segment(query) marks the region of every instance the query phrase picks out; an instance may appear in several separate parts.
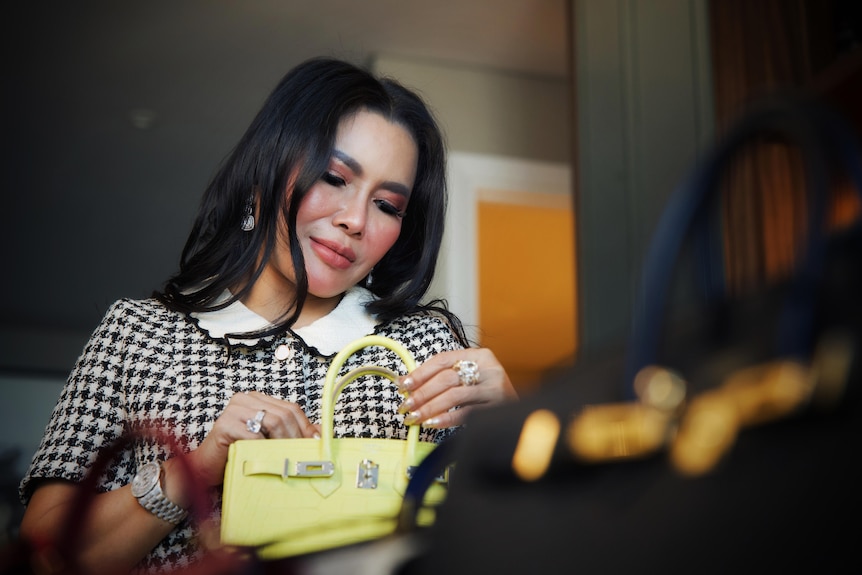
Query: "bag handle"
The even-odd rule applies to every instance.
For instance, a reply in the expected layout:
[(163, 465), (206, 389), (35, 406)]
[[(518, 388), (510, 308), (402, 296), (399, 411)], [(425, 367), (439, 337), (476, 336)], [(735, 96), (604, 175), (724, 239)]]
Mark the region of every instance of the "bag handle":
[[(588, 407), (572, 421), (567, 435), (570, 451), (580, 461), (597, 462), (645, 457), (668, 445), (675, 469), (690, 476), (709, 471), (734, 442), (739, 429), (787, 416), (811, 399), (822, 405), (833, 404), (844, 390), (857, 343), (841, 328), (819, 334), (818, 317), (823, 272), (827, 259), (827, 213), (830, 169), (842, 166), (862, 198), (862, 153), (854, 134), (836, 113), (811, 101), (795, 99), (771, 99), (748, 111), (707, 154), (675, 191), (662, 214), (646, 255), (627, 346), (621, 390), (626, 403)], [(675, 265), (685, 240), (713, 204), (720, 172), (744, 144), (761, 136), (777, 136), (800, 148), (805, 165), (806, 187), (810, 217), (806, 249), (781, 304), (772, 355), (780, 360), (754, 365), (750, 369), (736, 370), (718, 387), (689, 399), (685, 381), (672, 371), (659, 366), (659, 345)], [(857, 223), (850, 235), (862, 227)]]
[[(402, 344), (388, 337), (377, 335), (368, 335), (353, 341), (341, 350), (332, 361), (327, 372), (322, 394), (321, 433), (322, 437), (321, 448), (321, 460), (332, 461), (332, 449), (334, 434), (334, 409), (337, 398), (346, 386), (360, 377), (367, 375), (382, 376), (396, 383), (398, 374), (388, 369), (376, 366), (365, 366), (354, 369), (338, 379), (338, 373), (348, 358), (361, 349), (374, 346), (382, 347), (394, 352), (400, 357), (409, 372), (416, 368), (416, 362), (413, 356)], [(419, 440), (420, 425), (414, 424), (408, 426), (407, 447), (407, 462), (413, 462)]]
[(749, 111), (707, 155), (705, 159), (677, 188), (662, 215), (644, 260), (643, 275), (635, 305), (624, 380), (624, 396), (632, 400), (636, 395), (632, 385), (638, 372), (643, 368), (656, 362), (663, 318), (673, 270), (685, 239), (698, 219), (702, 217), (709, 204), (708, 200), (716, 192), (720, 171), (748, 141), (763, 135), (777, 135), (797, 145), (803, 155), (810, 212), (807, 251), (794, 281), (793, 287), (780, 319), (778, 350), (779, 355), (804, 355), (810, 352), (815, 300), (812, 296), (823, 264), (826, 235), (823, 229), (826, 214), (829, 164), (827, 152), (842, 163), (862, 196), (862, 167), (858, 143), (841, 118), (831, 111), (807, 101), (791, 99), (775, 99)]

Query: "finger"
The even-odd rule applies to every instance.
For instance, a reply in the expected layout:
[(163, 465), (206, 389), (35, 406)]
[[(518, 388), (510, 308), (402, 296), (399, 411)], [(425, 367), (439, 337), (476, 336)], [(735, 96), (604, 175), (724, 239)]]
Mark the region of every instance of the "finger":
[(288, 414), (280, 413), (276, 419), (276, 423), (267, 428), (267, 437), (272, 439), (281, 438), (320, 438), (320, 427), (310, 422), (298, 406), (292, 404), (294, 409)]
[(465, 358), (464, 352), (467, 350), (453, 350), (439, 353), (431, 357), (407, 375), (399, 378), (399, 388), (403, 391), (412, 391), (422, 386), (437, 375), (450, 369), (457, 360)]
[(317, 439), (321, 438), (321, 426), (317, 424), (312, 424), (304, 430), (304, 437), (311, 437)]
[(507, 374), (491, 350), (484, 348), (468, 348), (437, 354), (415, 370), (406, 378), (402, 378), (401, 386), (407, 390), (408, 397), (404, 401), (399, 411), (403, 413), (420, 407), (437, 396), (454, 387), (461, 386), (482, 388), (483, 393), (475, 397), (473, 401), (493, 403), (516, 395)]
[[(415, 387), (402, 402), (398, 411), (403, 414), (422, 408), (429, 402), (448, 391), (462, 386), (457, 373), (453, 369), (448, 369), (437, 371), (431, 378), (427, 380), (420, 386)], [(458, 403), (448, 405), (452, 407)]]
[[(426, 379), (419, 385), (415, 385), (399, 408), (399, 412), (405, 413), (405, 424), (424, 423), (429, 427), (445, 427), (462, 422), (467, 412), (459, 413), (452, 412), (453, 407), (483, 407), (517, 399), (517, 394), (504, 369), (491, 350), (484, 348), (471, 348), (438, 354), (432, 370), (419, 375), (424, 377), (433, 370), (433, 375)], [(445, 369), (439, 368), (454, 359), (455, 361)]]
[(459, 426), (464, 424), (473, 407), (467, 406), (435, 415), (421, 422), (422, 427), (427, 428), (441, 429), (446, 428)]
[(458, 362), (474, 362), (479, 368), (479, 379), (476, 384), (489, 379), (482, 377), (483, 370), (493, 376), (490, 380), (496, 383), (505, 383), (511, 386), (507, 374), (493, 352), (487, 348), (467, 348), (456, 350), (451, 350), (434, 355), (407, 375), (399, 378), (399, 388), (404, 392), (411, 392), (434, 380), (440, 375), (445, 374), (449, 370), (453, 370), (458, 374)]
[[(475, 406), (489, 404), (489, 397), (488, 391), (474, 386), (467, 387), (463, 386), (458, 386), (436, 396), (405, 414), (405, 425), (420, 423), (429, 427), (449, 427), (452, 421), (461, 422), (466, 415), (466, 411)], [(464, 413), (455, 413), (463, 409)], [(453, 411), (454, 407), (459, 409)]]
[(304, 430), (310, 423), (307, 418), (298, 405), (290, 403), (286, 403), (283, 405), (271, 405), (271, 408), (267, 415), (266, 428), (266, 436), (270, 438), (297, 438), (304, 437)]
[[(219, 437), (219, 442), (229, 444), (236, 440), (245, 439), (260, 439), (263, 435), (263, 420), (266, 415), (266, 404), (259, 398), (264, 397), (262, 393), (255, 397), (248, 393), (234, 394), (229, 401), (224, 411), (216, 420), (211, 433), (216, 432)], [(261, 429), (255, 431), (255, 419), (260, 416)]]
[[(317, 430), (309, 420), (304, 412), (297, 404), (276, 398), (256, 391), (241, 395), (246, 396), (238, 403), (249, 404), (242, 413), (241, 418), (254, 411), (255, 415), (249, 416), (253, 418), (260, 411), (265, 411), (257, 437), (263, 436), (269, 438), (290, 438), (313, 437)], [(245, 425), (253, 427), (250, 419), (244, 419)]]
[(258, 409), (253, 417), (245, 419), (245, 423), (246, 429), (253, 434), (260, 434), (266, 437), (267, 433), (263, 420), (266, 415), (266, 409)]
[(477, 385), (485, 387), (489, 394), (488, 403), (494, 403), (519, 399), (517, 393), (508, 376), (507, 372), (491, 350), (487, 348), (464, 350), (472, 352), (464, 358), (473, 361), (477, 364), (479, 371)]

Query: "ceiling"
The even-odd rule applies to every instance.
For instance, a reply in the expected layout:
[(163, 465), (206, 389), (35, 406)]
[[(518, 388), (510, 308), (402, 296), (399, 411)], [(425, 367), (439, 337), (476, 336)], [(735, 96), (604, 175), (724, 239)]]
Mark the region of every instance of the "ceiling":
[(4, 223), (0, 230), (8, 281), (0, 282), (0, 335), (42, 329), (91, 330), (113, 298), (146, 296), (172, 273), (204, 186), (269, 92), (288, 69), (310, 56), (329, 55), (364, 64), (378, 54), (460, 66), (479, 67), (559, 79), (567, 75), (567, 0), (163, 0), (131, 1), (83, 0), (79, 2), (17, 2), (4, 9), (4, 54), (7, 59), (4, 92)]

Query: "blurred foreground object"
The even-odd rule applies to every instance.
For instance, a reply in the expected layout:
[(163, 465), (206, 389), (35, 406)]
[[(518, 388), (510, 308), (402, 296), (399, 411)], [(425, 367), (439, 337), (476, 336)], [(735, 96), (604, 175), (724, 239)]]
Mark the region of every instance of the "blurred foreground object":
[[(775, 97), (749, 109), (682, 182), (666, 207), (647, 253), (629, 341), (580, 361), (573, 370), (549, 379), (539, 392), (520, 403), (476, 414), (469, 422), (456, 455), (458, 473), (429, 537), (428, 550), (410, 564), (405, 573), (539, 572), (544, 573), (597, 572), (720, 573), (811, 569), (821, 573), (835, 567), (856, 564), (862, 477), (857, 459), (862, 439), (860, 413), (862, 312), (862, 226), (859, 222), (837, 229), (829, 224), (829, 193), (833, 182), (848, 178), (862, 195), (862, 155), (854, 134), (834, 112), (808, 100)], [(714, 207), (720, 177), (742, 148), (762, 139), (783, 140), (798, 149), (804, 166), (808, 203), (807, 238), (791, 278), (749, 293), (730, 295), (699, 275), (705, 301), (690, 315), (672, 314), (667, 304), (679, 258), (688, 247), (697, 258), (696, 271), (710, 270), (700, 225)], [(542, 461), (526, 475), (512, 463), (537, 414), (560, 421), (561, 432), (547, 434), (539, 449), (553, 452), (549, 463)]]

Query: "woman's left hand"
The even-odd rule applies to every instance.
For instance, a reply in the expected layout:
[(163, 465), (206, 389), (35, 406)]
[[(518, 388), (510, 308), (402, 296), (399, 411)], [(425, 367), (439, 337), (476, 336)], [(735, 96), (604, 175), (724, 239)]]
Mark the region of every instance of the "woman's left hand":
[[(424, 427), (445, 428), (460, 425), (473, 408), (517, 400), (518, 396), (505, 370), (491, 350), (486, 348), (470, 348), (439, 353), (399, 380), (399, 388), (408, 395), (398, 410), (406, 415), (405, 424), (421, 423)], [(457, 405), (461, 408), (452, 411)]]

